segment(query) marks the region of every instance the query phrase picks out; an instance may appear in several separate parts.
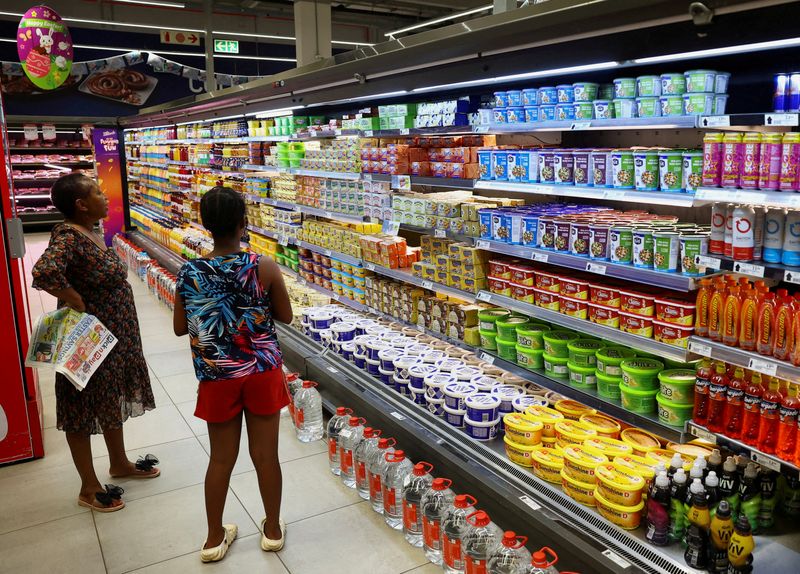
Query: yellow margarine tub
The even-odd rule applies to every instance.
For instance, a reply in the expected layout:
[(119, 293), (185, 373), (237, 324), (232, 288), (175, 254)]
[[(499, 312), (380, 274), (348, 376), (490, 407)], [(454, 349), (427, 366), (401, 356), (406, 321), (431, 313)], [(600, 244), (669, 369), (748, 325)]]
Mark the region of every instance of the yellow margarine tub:
[(583, 445), (588, 451), (600, 453), (612, 459), (616, 456), (620, 456), (633, 454), (633, 447), (630, 445), (619, 440), (614, 439), (604, 435), (599, 435), (594, 437), (589, 438), (584, 441)]
[(669, 467), (672, 458), (674, 453), (666, 449), (658, 448), (651, 450), (645, 454), (645, 458), (650, 461), (652, 465), (656, 466), (659, 462), (663, 462), (666, 467)]
[(560, 451), (558, 452), (563, 452), (562, 448), (556, 444), (556, 437), (548, 437), (542, 436), (541, 445), (547, 448)]
[(592, 483), (586, 483), (576, 480), (570, 476), (562, 469), (560, 475), (562, 488), (566, 494), (578, 502), (588, 506), (595, 506), (595, 500), (594, 495), (596, 486)]
[(707, 458), (711, 455), (711, 449), (695, 444), (683, 444), (671, 442), (666, 445), (666, 449), (680, 454), (684, 459), (689, 458), (693, 460), (700, 456)]
[(580, 416), (580, 421), (591, 426), (596, 430), (599, 435), (604, 435), (615, 439), (619, 438), (619, 434), (621, 430), (621, 425), (615, 420), (607, 416), (597, 413), (586, 413)]
[(533, 421), (537, 421), (543, 424), (542, 436), (554, 438), (556, 436), (554, 427), (557, 422), (564, 420), (564, 415), (551, 408), (537, 405), (530, 405), (525, 411), (524, 416)]
[(618, 456), (613, 459), (613, 464), (618, 468), (627, 472), (639, 475), (645, 480), (645, 492), (649, 487), (655, 476), (655, 472), (654, 467), (651, 461), (644, 457), (633, 455), (626, 455), (622, 456)]
[(563, 457), (553, 449), (540, 445), (532, 448), (531, 452), (532, 470), (534, 475), (548, 482), (557, 483), (561, 482), (561, 478), (560, 473), (563, 467)]
[(634, 454), (640, 456), (645, 456), (647, 452), (661, 447), (661, 441), (654, 435), (641, 429), (632, 427), (623, 430), (620, 434), (620, 440), (629, 444), (633, 447)]
[(594, 495), (598, 512), (609, 521), (626, 530), (634, 530), (640, 525), (644, 503), (640, 501), (637, 505), (630, 507), (614, 504), (603, 497), (596, 489)]
[(590, 483), (594, 481), (595, 468), (599, 465), (608, 463), (609, 459), (604, 455), (600, 453), (592, 453), (580, 445), (569, 445), (564, 448), (564, 465), (563, 469), (566, 474), (575, 480), (587, 483)]
[(629, 507), (639, 504), (642, 499), (642, 491), (645, 485), (644, 479), (636, 474), (621, 469), (612, 464), (601, 464), (595, 468), (596, 487), (604, 499), (614, 504)]
[(583, 423), (571, 420), (564, 420), (555, 424), (556, 444), (564, 448), (570, 444), (574, 444), (581, 445), (585, 439), (596, 436), (596, 431)]
[(533, 421), (518, 413), (508, 413), (503, 418), (506, 437), (519, 445), (533, 446), (541, 443), (544, 424), (540, 421)]
[(531, 453), (539, 445), (525, 445), (514, 442), (506, 435), (503, 440), (504, 440), (506, 453), (509, 459), (516, 464), (526, 467), (531, 467), (533, 463)]
[(578, 421), (583, 414), (588, 414), (596, 413), (596, 410), (576, 401), (568, 399), (557, 400), (554, 406), (555, 410), (563, 414), (565, 418)]

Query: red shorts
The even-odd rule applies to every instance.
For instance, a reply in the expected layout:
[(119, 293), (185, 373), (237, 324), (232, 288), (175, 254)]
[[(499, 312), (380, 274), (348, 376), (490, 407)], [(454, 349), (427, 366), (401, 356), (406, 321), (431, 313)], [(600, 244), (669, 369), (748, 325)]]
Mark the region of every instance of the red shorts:
[(252, 375), (230, 379), (200, 382), (196, 408), (194, 415), (210, 423), (219, 423), (229, 420), (244, 410), (257, 415), (270, 415), (276, 413), (289, 404), (288, 389), (282, 367)]

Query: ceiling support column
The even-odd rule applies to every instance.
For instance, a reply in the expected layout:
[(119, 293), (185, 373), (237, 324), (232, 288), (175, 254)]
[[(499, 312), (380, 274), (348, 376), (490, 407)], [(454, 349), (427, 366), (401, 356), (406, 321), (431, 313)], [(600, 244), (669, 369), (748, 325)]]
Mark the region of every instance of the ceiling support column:
[(301, 67), (332, 56), (332, 50), (331, 39), (332, 31), (330, 2), (326, 0), (297, 0), (294, 4), (294, 18), (295, 26), (297, 66)]

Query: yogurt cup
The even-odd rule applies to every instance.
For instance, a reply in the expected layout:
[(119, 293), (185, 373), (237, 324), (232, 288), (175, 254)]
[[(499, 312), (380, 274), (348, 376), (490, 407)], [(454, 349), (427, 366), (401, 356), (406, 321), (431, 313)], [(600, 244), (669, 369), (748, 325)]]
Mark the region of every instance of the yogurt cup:
[(353, 340), (356, 335), (356, 327), (355, 323), (342, 321), (332, 324), (330, 328), (332, 341), (343, 342)]
[(559, 121), (573, 120), (576, 119), (575, 114), (575, 105), (572, 103), (560, 103), (556, 105), (556, 115), (555, 119)]
[(425, 377), (424, 382), (424, 387), (427, 397), (437, 400), (444, 400), (444, 393), (443, 389), (448, 385), (457, 382), (454, 377), (446, 374), (434, 373)]
[(682, 178), (683, 176), (682, 186), (683, 190), (689, 193), (694, 193), (698, 187), (702, 184), (703, 160), (703, 152), (683, 152), (683, 159)]
[(382, 350), (378, 353), (378, 357), (380, 361), (382, 369), (389, 371), (394, 371), (394, 360), (401, 356), (403, 353), (398, 349), (392, 348)]
[(636, 85), (637, 95), (640, 97), (656, 97), (661, 95), (661, 77), (654, 75), (649, 75), (645, 76), (640, 76), (636, 78)]
[(503, 108), (508, 106), (509, 104), (508, 96), (507, 92), (503, 91), (494, 92), (494, 107), (499, 108)]
[(659, 117), (661, 114), (661, 106), (659, 97), (638, 97), (635, 99), (637, 110), (637, 116), (641, 118), (654, 117)]
[(614, 98), (636, 98), (636, 78), (618, 78), (613, 80), (614, 90)]
[(547, 87), (542, 87), (538, 88), (537, 97), (537, 104), (540, 106), (554, 105), (558, 103), (558, 93), (556, 87), (549, 86)]
[(682, 174), (683, 156), (683, 152), (679, 150), (667, 150), (658, 152), (658, 157), (659, 187), (661, 191), (672, 192), (681, 192), (683, 180)]
[(538, 90), (534, 88), (528, 88), (522, 90), (522, 105), (527, 107), (528, 106), (534, 106), (538, 105), (538, 100), (537, 98)]
[(349, 361), (353, 361), (353, 356), (355, 349), (355, 345), (351, 340), (350, 342), (346, 342), (341, 345), (340, 349), (340, 353), (344, 359)]
[(598, 100), (593, 100), (594, 111), (594, 115), (595, 119), (611, 119), (613, 116), (613, 108), (610, 100)]
[(414, 403), (421, 406), (427, 406), (427, 402), (424, 389), (422, 390), (417, 389), (409, 385), (409, 390), (411, 393), (411, 398)]
[(669, 117), (680, 116), (684, 116), (684, 102), (683, 95), (671, 95), (667, 96), (661, 96), (659, 100), (661, 111), (660, 115)]
[(491, 392), (492, 395), (501, 399), (500, 412), (506, 413), (513, 412), (516, 410), (513, 403), (514, 400), (525, 396), (525, 391), (522, 387), (515, 385), (498, 385), (493, 388)]
[(727, 94), (715, 94), (714, 99), (714, 115), (724, 115), (726, 111), (728, 96)]
[(712, 92), (688, 92), (683, 95), (684, 105), (684, 110), (686, 115), (709, 115), (714, 114), (715, 104), (715, 94)]
[(633, 154), (634, 162), (634, 184), (636, 190), (643, 191), (655, 191), (659, 189), (659, 156), (657, 151), (651, 150), (638, 150)]
[(409, 367), (408, 371), (409, 375), (409, 384), (413, 389), (424, 390), (426, 379), (429, 375), (438, 374), (439, 372), (435, 365), (421, 363), (417, 363)]
[(467, 416), (473, 421), (478, 422), (497, 421), (501, 403), (501, 399), (491, 394), (483, 392), (479, 392), (470, 395), (465, 398), (465, 403)]
[(678, 268), (680, 241), (680, 235), (675, 232), (653, 232), (654, 249), (653, 268), (657, 271), (668, 272), (672, 273), (677, 272)]
[[(690, 70), (683, 73), (686, 81), (686, 92), (714, 92), (716, 87), (716, 72), (712, 70), (707, 70), (700, 69), (696, 70)], [(727, 82), (725, 82), (726, 86), (727, 89)]]
[(730, 73), (726, 72), (716, 72), (715, 77), (714, 89), (715, 93), (720, 94), (727, 94), (730, 77)]
[(460, 359), (449, 358), (445, 358), (436, 363), (437, 368), (444, 373), (452, 373), (453, 371), (466, 366), (466, 364)]
[(661, 89), (661, 96), (676, 95), (681, 95), (686, 92), (686, 79), (683, 73), (666, 73), (660, 75)]
[(614, 117), (619, 118), (624, 118), (628, 119), (637, 117), (638, 111), (637, 104), (635, 99), (627, 99), (617, 98), (612, 101), (614, 113)]
[(478, 391), (483, 392), (491, 392), (491, 389), (499, 384), (498, 380), (493, 376), (485, 375), (478, 375), (471, 380), (469, 384), (475, 385)]
[(444, 413), (443, 417), (447, 423), (456, 428), (464, 428), (464, 419), (466, 411), (462, 410), (452, 409), (445, 404), (442, 406)]
[(539, 122), (550, 121), (554, 121), (556, 118), (556, 105), (547, 105), (543, 104), (538, 107), (539, 109)]
[(529, 394), (516, 397), (512, 402), (514, 412), (522, 414), (531, 406), (546, 406), (550, 403), (543, 397)]
[(523, 123), (525, 120), (525, 114), (524, 107), (520, 106), (512, 106), (507, 108), (507, 112), (506, 115), (508, 123)]
[(572, 104), (575, 100), (574, 88), (572, 84), (564, 84), (556, 86), (557, 92), (557, 100), (559, 104), (566, 103)]
[(590, 103), (597, 98), (599, 86), (597, 83), (585, 82), (580, 82), (572, 84), (574, 97), (574, 102), (588, 102)]
[(507, 108), (503, 108), (495, 107), (493, 110), (493, 117), (494, 123), (499, 124), (503, 124), (508, 123), (508, 112)]
[(422, 362), (417, 356), (406, 355), (402, 355), (393, 360), (395, 371), (395, 377), (398, 378), (407, 383), (410, 377), (409, 368)]
[(633, 189), (635, 181), (635, 172), (634, 167), (633, 152), (629, 150), (613, 150), (611, 154), (611, 166), (613, 187), (617, 189)]
[(523, 106), (523, 99), (521, 90), (509, 90), (505, 93), (506, 95), (507, 107), (518, 107)]
[(366, 360), (366, 369), (367, 373), (373, 376), (378, 377), (380, 376), (380, 361), (376, 360), (372, 360), (367, 357)]
[(334, 317), (331, 313), (325, 312), (317, 312), (315, 313), (310, 313), (308, 317), (311, 327), (318, 330), (329, 329), (333, 325), (334, 321)]
[(475, 440), (482, 441), (488, 441), (497, 437), (498, 430), (501, 419), (499, 418), (492, 421), (477, 421), (466, 415), (464, 416), (465, 433)]
[(649, 228), (642, 227), (633, 229), (633, 263), (635, 267), (653, 269), (653, 264), (654, 247), (653, 240), (653, 231)]
[(539, 121), (539, 106), (525, 106), (524, 109), (525, 123), (534, 123)]
[(478, 392), (477, 386), (467, 383), (452, 382), (447, 384), (441, 389), (445, 405), (451, 409), (461, 411), (465, 411), (466, 407), (465, 402), (466, 397)]
[(377, 340), (374, 339), (366, 344), (366, 348), (367, 352), (366, 355), (367, 359), (374, 362), (379, 363), (379, 355), (380, 351), (386, 350), (391, 348), (389, 344), (384, 341), (379, 339)]
[(427, 409), (432, 415), (442, 417), (444, 414), (444, 401), (442, 398), (441, 400), (431, 399), (430, 397), (426, 396)]
[(382, 383), (389, 385), (393, 385), (393, 381), (394, 371), (392, 370), (385, 370), (379, 367), (379, 377)]
[(680, 245), (681, 271), (683, 275), (690, 276), (700, 276), (703, 274), (695, 262), (695, 257), (699, 255), (707, 255), (708, 251), (709, 235), (694, 235), (680, 234)]
[(462, 382), (470, 382), (474, 379), (483, 375), (483, 371), (481, 368), (468, 366), (463, 366), (452, 370), (451, 375), (455, 377), (457, 381)]

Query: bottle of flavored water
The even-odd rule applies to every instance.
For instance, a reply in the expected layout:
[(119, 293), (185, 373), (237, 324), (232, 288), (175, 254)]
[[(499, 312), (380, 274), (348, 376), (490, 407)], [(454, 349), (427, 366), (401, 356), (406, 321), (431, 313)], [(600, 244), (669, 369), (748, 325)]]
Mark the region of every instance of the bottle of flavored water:
[(386, 464), (381, 475), (382, 487), (384, 518), (387, 525), (396, 530), (401, 530), (403, 526), (403, 491), (409, 485), (413, 464), (401, 449), (390, 453), (386, 453), (384, 457)]
[(295, 422), (297, 437), (301, 442), (310, 442), (322, 439), (324, 431), (323, 422), (321, 397), (319, 393), (315, 388), (318, 383), (311, 381), (304, 381), (303, 386), (296, 396), (295, 405)]
[(356, 478), (354, 456), (354, 451), (363, 439), (365, 419), (351, 416), (348, 420), (348, 426), (339, 430), (339, 441), (340, 476), (344, 485), (350, 488), (356, 488)]
[(422, 520), (421, 503), (423, 495), (428, 491), (433, 481), (431, 474), (433, 467), (429, 462), (419, 462), (413, 466), (409, 483), (403, 490), (403, 524), (402, 528), (406, 541), (413, 546), (418, 547), (423, 546), (422, 531)]

